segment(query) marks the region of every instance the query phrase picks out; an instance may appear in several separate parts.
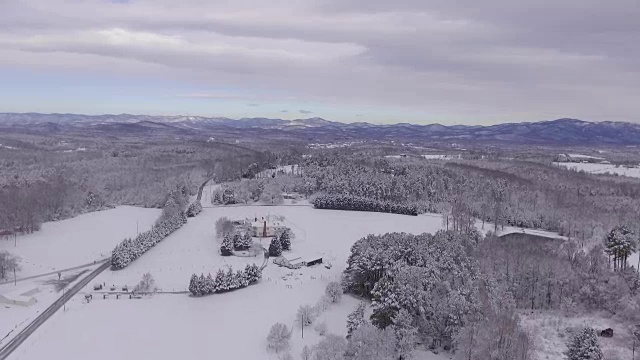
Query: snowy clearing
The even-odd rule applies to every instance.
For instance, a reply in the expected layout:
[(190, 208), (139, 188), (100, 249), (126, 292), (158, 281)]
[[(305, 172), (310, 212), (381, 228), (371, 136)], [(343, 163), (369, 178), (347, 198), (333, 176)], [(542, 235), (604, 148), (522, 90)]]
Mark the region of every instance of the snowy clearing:
[(128, 206), (122, 206), (112, 209), (84, 214), (70, 219), (44, 223), (40, 231), (30, 234), (19, 236), (15, 239), (11, 237), (0, 239), (0, 250), (5, 250), (21, 257), (22, 270), (16, 275), (19, 278), (45, 273), (88, 263), (100, 259), (109, 257), (115, 245), (127, 237), (135, 236), (138, 231), (142, 232), (150, 229), (160, 213), (161, 209), (150, 209)]
[[(158, 287), (165, 291), (186, 291), (191, 273), (212, 273), (228, 264), (237, 269), (248, 263), (262, 264), (263, 258), (221, 257), (218, 253), (220, 244), (214, 237), (214, 224), (219, 217), (226, 216), (232, 219), (273, 214), (284, 215), (295, 236), (292, 242), (292, 251), (321, 253), (325, 262), (334, 265), (328, 270), (323, 265), (295, 270), (278, 267), (270, 260), (260, 283), (234, 292), (195, 298), (185, 294), (156, 294), (153, 298), (133, 299), (112, 297), (105, 300), (96, 293), (91, 304), (81, 304), (81, 295), (75, 297), (71, 310), (44, 324), (42, 333), (27, 341), (13, 359), (38, 359), (51, 356), (72, 359), (112, 359), (113, 353), (102, 349), (127, 349), (118, 358), (202, 358), (215, 351), (221, 358), (254, 359), (275, 359), (278, 355), (266, 353), (266, 334), (273, 323), (282, 322), (293, 328), (290, 353), (297, 359), (303, 346), (315, 344), (319, 339), (312, 326), (305, 329), (305, 339), (301, 339), (299, 325), (294, 325), (297, 308), (305, 304), (314, 305), (320, 300), (329, 281), (339, 280), (352, 244), (366, 234), (399, 231), (418, 233), (434, 232), (441, 228), (441, 216), (408, 216), (378, 213), (319, 210), (308, 207), (275, 206), (271, 207), (247, 206), (208, 208), (125, 269), (101, 274), (95, 282), (133, 287), (145, 272), (152, 272)], [(358, 304), (356, 299), (344, 295), (342, 301), (322, 313), (319, 321), (326, 321), (330, 333), (345, 334), (346, 315)], [(424, 359), (448, 359), (425, 352)], [(73, 338), (75, 346), (65, 346)]]
[(584, 171), (588, 173), (595, 174), (615, 174), (629, 177), (633, 177), (640, 178), (640, 167), (628, 168), (622, 166), (616, 167), (616, 165), (608, 164), (582, 163), (566, 163), (554, 162), (553, 164), (577, 171)]
[(585, 327), (592, 327), (598, 332), (607, 328), (612, 328), (615, 335), (611, 338), (599, 337), (598, 341), (606, 359), (631, 359), (634, 339), (626, 325), (607, 316), (601, 316), (596, 314), (571, 317), (556, 311), (537, 311), (533, 312), (523, 312), (521, 319), (525, 328), (529, 329), (536, 340), (534, 344), (535, 352), (539, 360), (564, 359), (563, 352), (567, 350), (566, 344), (574, 332), (579, 331)]

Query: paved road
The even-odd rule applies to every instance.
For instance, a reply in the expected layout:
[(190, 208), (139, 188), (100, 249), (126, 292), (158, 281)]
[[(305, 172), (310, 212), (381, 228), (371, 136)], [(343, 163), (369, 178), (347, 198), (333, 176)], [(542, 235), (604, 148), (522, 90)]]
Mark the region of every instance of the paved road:
[(50, 272), (39, 274), (21, 278), (14, 280), (8, 280), (0, 281), (0, 285), (8, 284), (16, 282), (19, 282), (31, 279), (48, 276), (57, 274), (59, 272), (61, 273), (88, 267), (94, 266), (97, 264), (110, 259), (111, 258), (101, 259), (90, 263), (68, 268), (55, 270)]
[(111, 266), (109, 259), (99, 267), (69, 289), (58, 299), (21, 331), (3, 347), (0, 350), (0, 360), (4, 360), (8, 358), (11, 353), (15, 350), (41, 325), (79, 291), (87, 285), (88, 283), (105, 270)]

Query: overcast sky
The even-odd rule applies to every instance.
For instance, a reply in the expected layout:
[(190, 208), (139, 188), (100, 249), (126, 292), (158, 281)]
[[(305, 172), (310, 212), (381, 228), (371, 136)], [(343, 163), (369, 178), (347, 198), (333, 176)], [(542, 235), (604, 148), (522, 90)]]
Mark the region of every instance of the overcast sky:
[(365, 121), (376, 123), (413, 122), (417, 123), (470, 124), (547, 120), (564, 117), (592, 120), (640, 121), (640, 0), (310, 0), (224, 0), (0, 0), (0, 111), (43, 112), (181, 114), (236, 117), (262, 116), (292, 119), (318, 116), (344, 122)]

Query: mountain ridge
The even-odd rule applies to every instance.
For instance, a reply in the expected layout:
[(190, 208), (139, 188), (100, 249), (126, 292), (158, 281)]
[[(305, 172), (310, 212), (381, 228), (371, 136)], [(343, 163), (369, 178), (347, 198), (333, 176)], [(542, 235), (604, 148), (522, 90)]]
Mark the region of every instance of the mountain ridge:
[(501, 142), (505, 143), (520, 142), (535, 144), (584, 144), (640, 145), (640, 124), (613, 121), (593, 122), (570, 118), (565, 118), (535, 122), (512, 122), (489, 125), (445, 125), (437, 123), (425, 124), (398, 123), (394, 124), (373, 124), (365, 122), (345, 123), (332, 121), (317, 117), (289, 120), (262, 117), (233, 119), (225, 117), (214, 117), (179, 115), (154, 115), (112, 114), (94, 115), (49, 113), (0, 113), (0, 126), (6, 130), (17, 129), (28, 131), (38, 129), (42, 132), (47, 131), (61, 131), (85, 128), (98, 132), (115, 132), (124, 133), (128, 130), (134, 130), (138, 135), (145, 132), (154, 133), (204, 135), (221, 133), (233, 135), (267, 134), (271, 136), (301, 136), (308, 140), (336, 141), (341, 140), (392, 140), (412, 142), (446, 140)]

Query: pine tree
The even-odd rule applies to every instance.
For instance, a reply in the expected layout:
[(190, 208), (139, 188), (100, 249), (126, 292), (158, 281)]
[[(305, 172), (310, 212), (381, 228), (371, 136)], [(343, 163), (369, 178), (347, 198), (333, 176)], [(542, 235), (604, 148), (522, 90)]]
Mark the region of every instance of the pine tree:
[(196, 287), (198, 295), (202, 295), (206, 294), (205, 290), (206, 284), (206, 279), (204, 275), (202, 274), (201, 274), (197, 282), (197, 287)]
[(279, 257), (282, 253), (282, 246), (278, 237), (273, 237), (270, 243), (269, 250), (269, 255), (275, 257)]
[(206, 294), (211, 294), (215, 292), (214, 280), (211, 274), (212, 273), (209, 273), (206, 279), (206, 283), (205, 290)]
[(195, 296), (199, 295), (197, 291), (197, 286), (198, 278), (196, 274), (194, 273), (191, 277), (189, 287), (189, 291)]
[(242, 242), (242, 239), (240, 234), (236, 232), (235, 231), (232, 237), (233, 241), (233, 246), (235, 250), (244, 250), (245, 248)]
[(366, 304), (364, 302), (360, 302), (354, 311), (348, 315), (347, 322), (347, 338), (349, 338), (353, 332), (365, 323), (364, 313), (366, 308)]
[(233, 254), (234, 245), (230, 234), (226, 233), (224, 236), (222, 244), (220, 249), (222, 257), (223, 256), (229, 256)]
[(565, 354), (569, 360), (603, 360), (604, 357), (598, 343), (595, 330), (591, 328), (585, 328), (585, 329), (573, 337), (568, 345), (568, 349)]
[(249, 249), (253, 244), (253, 240), (251, 235), (249, 232), (245, 232), (242, 236), (241, 241), (242, 245), (245, 249)]
[(282, 248), (282, 250), (291, 250), (291, 241), (289, 231), (290, 230), (286, 229), (280, 234), (279, 238)]
[(223, 270), (219, 269), (216, 274), (214, 281), (214, 292), (220, 292), (225, 290), (227, 289), (223, 289), (225, 274)]

